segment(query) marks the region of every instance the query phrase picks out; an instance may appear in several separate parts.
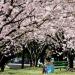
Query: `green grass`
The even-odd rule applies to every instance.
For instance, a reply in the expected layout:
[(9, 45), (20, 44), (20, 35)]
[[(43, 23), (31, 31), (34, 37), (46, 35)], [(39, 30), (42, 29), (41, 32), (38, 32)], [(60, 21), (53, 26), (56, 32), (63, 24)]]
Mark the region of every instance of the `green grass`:
[[(40, 68), (26, 68), (24, 69), (5, 69), (5, 71), (4, 72), (0, 72), (0, 75), (46, 75), (48, 74), (42, 74), (42, 69)], [(67, 71), (63, 69), (61, 71), (58, 69), (57, 71), (55, 68), (55, 72), (50, 74), (47, 75), (74, 75), (75, 75), (75, 72), (73, 72)]]

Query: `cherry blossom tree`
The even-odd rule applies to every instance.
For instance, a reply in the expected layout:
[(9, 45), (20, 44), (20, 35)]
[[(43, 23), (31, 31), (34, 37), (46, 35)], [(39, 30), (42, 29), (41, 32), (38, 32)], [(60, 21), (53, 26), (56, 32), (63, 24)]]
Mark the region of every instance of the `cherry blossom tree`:
[[(75, 11), (74, 11), (75, 9), (74, 4), (75, 4), (74, 0), (1, 0), (0, 5), (0, 45), (1, 53), (5, 48), (5, 47), (9, 45), (10, 47), (10, 44), (14, 44), (17, 48), (18, 46), (19, 48), (20, 44), (19, 42), (23, 43), (22, 41), (26, 40), (27, 39), (31, 40), (32, 39), (38, 39), (43, 41), (45, 40), (47, 36), (46, 35), (54, 36), (57, 34), (55, 34), (58, 29), (63, 29), (64, 33), (66, 39), (69, 40), (69, 38), (71, 43), (67, 44), (67, 46), (70, 45), (72, 47), (74, 47), (75, 43), (74, 41), (75, 39), (75, 24), (74, 26), (75, 22)], [(16, 52), (20, 52), (21, 50), (21, 49), (18, 51), (14, 51)], [(58, 43), (54, 44), (57, 45), (57, 44)]]
[(0, 3), (0, 42), (1, 44), (0, 49), (1, 47), (3, 52), (3, 48), (4, 48), (9, 44), (10, 47), (10, 44), (14, 44), (15, 43), (15, 39), (18, 38), (27, 33), (30, 32), (34, 31), (36, 29), (41, 25), (47, 20), (48, 20), (48, 19), (44, 17), (39, 20), (40, 21), (36, 20), (35, 15), (37, 16), (38, 15), (34, 13), (37, 12), (38, 14), (39, 10), (38, 12), (33, 10), (38, 9), (34, 7), (34, 3), (36, 6), (35, 2), (36, 4), (36, 1), (33, 2), (32, 0), (28, 1), (30, 0), (26, 1), (26, 0), (25, 1), (21, 0), (23, 1), (13, 0), (2, 0)]

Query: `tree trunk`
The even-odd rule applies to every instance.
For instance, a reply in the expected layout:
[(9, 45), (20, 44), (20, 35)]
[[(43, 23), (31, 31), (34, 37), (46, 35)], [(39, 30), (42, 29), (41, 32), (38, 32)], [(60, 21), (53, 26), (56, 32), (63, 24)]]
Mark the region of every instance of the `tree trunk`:
[(38, 59), (36, 59), (35, 63), (35, 67), (37, 67), (38, 63)]
[(30, 67), (32, 67), (33, 66), (32, 55), (30, 53)]
[(73, 50), (69, 50), (68, 54), (69, 64), (69, 70), (71, 70), (72, 72), (73, 68), (73, 64), (74, 56), (74, 52), (71, 51)]
[(73, 68), (73, 57), (70, 57), (69, 60), (69, 68)]
[(1, 72), (4, 72), (5, 64), (7, 62), (7, 58), (4, 56), (3, 55), (0, 61)]
[(21, 68), (24, 69), (24, 49), (22, 52), (22, 64)]
[(3, 64), (1, 67), (1, 72), (5, 72), (4, 71), (5, 66)]
[(33, 66), (32, 59), (30, 59), (30, 67), (32, 67)]
[(38, 63), (38, 56), (36, 54), (35, 63), (35, 67), (37, 67)]

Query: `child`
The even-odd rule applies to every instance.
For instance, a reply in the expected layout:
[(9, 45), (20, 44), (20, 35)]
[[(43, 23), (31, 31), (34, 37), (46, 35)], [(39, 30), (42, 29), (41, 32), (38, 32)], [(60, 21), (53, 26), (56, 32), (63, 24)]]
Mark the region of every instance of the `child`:
[(44, 65), (43, 69), (43, 73), (53, 73), (54, 71), (54, 67), (52, 62), (51, 61), (51, 57), (49, 55), (46, 59), (46, 63)]

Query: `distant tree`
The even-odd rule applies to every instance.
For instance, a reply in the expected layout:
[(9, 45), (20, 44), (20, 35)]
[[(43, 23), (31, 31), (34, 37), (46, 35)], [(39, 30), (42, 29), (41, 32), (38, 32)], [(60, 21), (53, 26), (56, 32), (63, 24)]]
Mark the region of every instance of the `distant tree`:
[[(40, 60), (40, 54), (43, 53), (45, 45), (44, 46), (45, 43), (41, 41), (34, 39), (30, 40), (27, 42), (26, 50), (28, 50), (24, 52), (27, 52), (30, 60), (30, 66), (34, 66), (33, 65), (37, 67), (38, 61), (39, 58)], [(43, 56), (44, 56), (44, 55), (43, 54)]]
[[(69, 64), (69, 69), (73, 69), (73, 64), (74, 56), (75, 54), (73, 53), (75, 53), (73, 47), (73, 43), (69, 41), (73, 40), (71, 39), (73, 38), (65, 38), (64, 34), (66, 33), (62, 30), (64, 29), (59, 29), (55, 34), (55, 36), (47, 35), (51, 40), (50, 39), (50, 44), (52, 41), (52, 45), (50, 45), (53, 52), (53, 54), (54, 58), (58, 58), (55, 60), (63, 61), (64, 57), (67, 57), (69, 61), (68, 60)], [(70, 46), (69, 44), (70, 42)], [(68, 44), (68, 42), (69, 42), (69, 43)], [(71, 47), (71, 45), (72, 45), (72, 46)], [(65, 53), (66, 53), (66, 54), (65, 55)]]
[(55, 60), (61, 60), (62, 62), (63, 58), (63, 46), (65, 37), (64, 36), (64, 32), (61, 28), (61, 31), (59, 28), (58, 30), (53, 37), (53, 35), (46, 35), (49, 37), (47, 38), (51, 40), (49, 40), (50, 42), (49, 41), (50, 50), (52, 50), (54, 55), (53, 55)]

